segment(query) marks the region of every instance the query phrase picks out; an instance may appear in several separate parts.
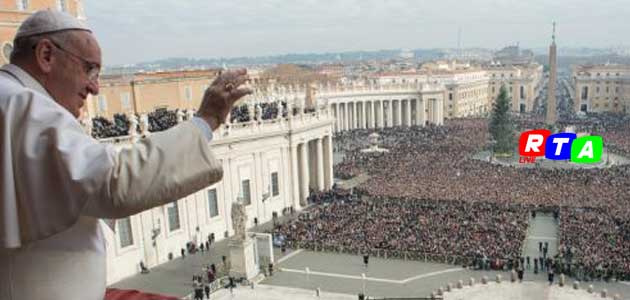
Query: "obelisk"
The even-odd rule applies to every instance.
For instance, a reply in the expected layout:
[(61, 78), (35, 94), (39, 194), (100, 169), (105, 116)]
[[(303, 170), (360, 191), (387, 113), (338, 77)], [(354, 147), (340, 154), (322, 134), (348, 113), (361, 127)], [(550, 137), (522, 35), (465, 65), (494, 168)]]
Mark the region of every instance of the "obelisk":
[(550, 70), (548, 87), (547, 94), (546, 124), (551, 125), (555, 124), (557, 120), (556, 109), (556, 91), (557, 69), (556, 47), (555, 38), (555, 32), (556, 24), (554, 21), (553, 26), (552, 44), (550, 45), (549, 52), (549, 64)]

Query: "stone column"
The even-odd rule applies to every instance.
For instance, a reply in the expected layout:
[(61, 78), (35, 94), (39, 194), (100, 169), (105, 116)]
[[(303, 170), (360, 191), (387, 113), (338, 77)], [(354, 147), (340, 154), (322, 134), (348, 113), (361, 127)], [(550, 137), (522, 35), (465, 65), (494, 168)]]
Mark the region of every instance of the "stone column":
[(442, 125), (443, 125), (444, 117), (443, 101), (442, 99), (438, 99), (436, 100), (437, 104), (438, 116), (437, 123), (435, 124)]
[(367, 103), (368, 111), (368, 115), (367, 122), (368, 120), (367, 127), (369, 128), (373, 128), (374, 120), (374, 113), (373, 109), (374, 107), (372, 101), (368, 101)]
[(325, 157), (324, 161), (325, 165), (325, 189), (327, 190), (331, 189), (334, 182), (333, 163), (333, 144), (332, 135), (329, 135), (324, 138), (324, 153)]
[(340, 103), (338, 104), (339, 108), (339, 113), (340, 127), (339, 125), (340, 132), (345, 130), (345, 107), (344, 103)]
[(323, 138), (318, 138), (316, 141), (316, 145), (317, 165), (317, 188), (320, 192), (321, 191), (325, 190), (324, 181), (324, 155), (323, 142)]
[(392, 127), (393, 125), (393, 110), (392, 108), (393, 102), (392, 100), (388, 100), (387, 103), (387, 127)]
[(309, 181), (308, 158), (308, 141), (305, 142), (300, 145), (301, 149), (301, 155), (300, 159), (301, 173), (301, 181), (300, 185), (301, 189), (300, 202), (301, 206), (307, 206), (307, 198), (309, 194), (309, 185), (310, 179)]
[(363, 117), (362, 120), (361, 128), (364, 129), (368, 128), (367, 127), (367, 101), (363, 101), (362, 104), (362, 109), (361, 107)]
[(335, 119), (334, 128), (334, 132), (338, 132), (339, 130), (339, 116), (336, 104), (331, 104), (331, 108)]
[(354, 103), (356, 104), (356, 105), (357, 123), (357, 128), (360, 129), (363, 127), (361, 125), (363, 117), (362, 114), (362, 102), (358, 101)]
[(352, 129), (351, 125), (352, 123), (352, 119), (351, 121), (352, 115), (352, 109), (350, 101), (345, 103), (346, 107), (346, 115), (345, 113), (346, 121), (346, 130), (348, 130)]
[(408, 123), (404, 125), (411, 126), (411, 99), (407, 99), (407, 114), (405, 122)]
[(357, 115), (357, 111), (356, 102), (352, 102), (352, 108), (350, 111), (351, 115), (351, 129), (356, 129), (357, 127), (357, 120), (358, 116)]
[(432, 99), (432, 113), (430, 122), (436, 124), (437, 126), (438, 114), (438, 106), (437, 99)]
[(300, 162), (298, 154), (298, 149), (299, 145), (295, 144), (290, 147), (291, 153), (291, 163), (292, 183), (293, 187), (292, 191), (293, 199), (291, 202), (296, 210), (300, 208), (301, 201), (300, 198), (300, 180), (299, 182), (300, 175), (298, 166)]
[(401, 126), (402, 124), (402, 100), (397, 100), (397, 104), (396, 111), (397, 117), (395, 121), (395, 125), (397, 126)]
[(365, 107), (364, 112), (365, 110), (365, 124), (366, 122), (365, 128), (367, 129), (371, 128), (371, 121), (370, 123), (371, 117), (371, 104), (369, 101), (365, 101), (364, 103)]
[(406, 115), (405, 117), (406, 112), (405, 103), (403, 99), (401, 99), (400, 102), (400, 125), (401, 127), (406, 125)]
[(360, 109), (359, 107), (360, 103), (358, 100), (354, 102), (355, 107), (354, 111), (356, 119), (355, 122), (355, 128), (358, 129), (360, 128)]
[(338, 127), (338, 131), (341, 132), (345, 129), (343, 127), (344, 125), (344, 116), (343, 112), (344, 108), (343, 107), (343, 103), (338, 103), (337, 105), (338, 121), (339, 119)]
[(372, 112), (373, 110), (372, 119), (372, 124), (373, 128), (377, 128), (378, 126), (378, 108), (377, 101), (372, 101)]
[(421, 97), (417, 99), (416, 120), (418, 126), (423, 126), (425, 125), (426, 117), (425, 112), (426, 114), (426, 103)]
[(379, 111), (378, 122), (378, 126), (379, 128), (383, 128), (385, 127), (384, 122), (384, 104), (382, 99), (380, 102), (379, 100)]
[(405, 100), (400, 99), (400, 126), (407, 126), (407, 106), (404, 104), (406, 103)]
[(350, 114), (349, 105), (350, 105), (347, 101), (345, 104), (345, 111), (344, 116), (345, 120), (344, 124), (345, 130), (349, 130), (350, 128)]

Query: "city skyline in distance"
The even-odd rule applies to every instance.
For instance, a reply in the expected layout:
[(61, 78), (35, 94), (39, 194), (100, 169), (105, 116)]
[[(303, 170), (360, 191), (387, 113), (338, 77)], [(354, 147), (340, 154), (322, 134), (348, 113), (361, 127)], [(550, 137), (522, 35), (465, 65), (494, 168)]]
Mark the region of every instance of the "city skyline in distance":
[(298, 3), (276, 0), (263, 1), (241, 0), (208, 4), (201, 1), (170, 1), (166, 0), (132, 1), (113, 0), (108, 2), (85, 0), (85, 7), (87, 18), (101, 44), (105, 65), (129, 64), (162, 59), (170, 57), (205, 58), (268, 56), (296, 53), (320, 53), (386, 49), (415, 49), (458, 48), (458, 30), (461, 26), (461, 48), (478, 48), (498, 49), (504, 46), (519, 43), (522, 48), (544, 48), (550, 41), (549, 29), (553, 21), (558, 22), (558, 39), (559, 51), (564, 47), (606, 48), (627, 44), (621, 38), (630, 28), (630, 24), (624, 23), (624, 16), (630, 15), (630, 9), (619, 0), (613, 0), (602, 3), (591, 1), (558, 1), (551, 3), (536, 0), (525, 3), (512, 0), (477, 0), (464, 3), (452, 0), (423, 2), (402, 0), (378, 1), (373, 0), (305, 1)]

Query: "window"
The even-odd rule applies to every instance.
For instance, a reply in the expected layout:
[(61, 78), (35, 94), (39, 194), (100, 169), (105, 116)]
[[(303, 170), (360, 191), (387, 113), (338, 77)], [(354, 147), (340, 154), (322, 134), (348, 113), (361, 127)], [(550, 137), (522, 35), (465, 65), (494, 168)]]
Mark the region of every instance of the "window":
[(186, 101), (192, 101), (192, 90), (190, 86), (186, 86), (188, 87), (185, 87), (185, 97)]
[(2, 48), (2, 54), (4, 58), (4, 60), (8, 63), (10, 59), (11, 54), (13, 49), (13, 47), (11, 43), (8, 42), (4, 44)]
[(586, 86), (582, 88), (582, 94), (581, 96), (582, 100), (587, 100), (588, 98), (588, 86), (587, 88)]
[(17, 9), (20, 10), (28, 10), (29, 6), (29, 1), (27, 0), (17, 0)]
[(98, 98), (98, 107), (100, 112), (106, 112), (107, 110), (107, 100), (105, 96), (103, 95), (99, 95)]
[(251, 197), (250, 184), (250, 180), (248, 179), (244, 180), (242, 180), (241, 185), (241, 190), (242, 194), (241, 195), (243, 200), (243, 204), (246, 205), (250, 205), (251, 203)]
[(271, 174), (272, 188), (272, 196), (274, 196), (274, 197), (279, 195), (279, 185), (278, 172), (274, 172)]
[(219, 215), (218, 211), (217, 194), (216, 189), (211, 189), (209, 190), (208, 191), (208, 198), (209, 210), (209, 214), (210, 218), (215, 217)]
[(181, 228), (179, 213), (178, 207), (178, 203), (174, 202), (168, 206), (167, 210), (169, 226), (169, 231), (173, 231), (177, 230)]
[(131, 222), (130, 217), (126, 217), (128, 218), (121, 219), (117, 221), (119, 237), (120, 239), (120, 247), (123, 248), (133, 245), (133, 236)]
[(64, 0), (57, 0), (57, 8), (59, 11), (63, 11), (65, 12), (67, 8), (66, 3), (66, 1)]
[(130, 101), (130, 93), (126, 92), (122, 93), (121, 94), (121, 106), (123, 110), (128, 110), (131, 108)]
[(520, 86), (520, 97), (521, 99), (525, 99), (525, 93), (524, 86)]
[(449, 100), (453, 100), (453, 94), (451, 93), (449, 93)]

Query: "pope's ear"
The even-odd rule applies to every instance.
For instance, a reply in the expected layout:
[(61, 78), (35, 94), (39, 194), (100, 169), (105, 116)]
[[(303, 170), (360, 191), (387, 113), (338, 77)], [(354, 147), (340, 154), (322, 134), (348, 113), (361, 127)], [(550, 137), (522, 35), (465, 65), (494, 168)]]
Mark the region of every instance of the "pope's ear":
[(55, 61), (55, 57), (53, 56), (53, 52), (55, 47), (50, 40), (46, 39), (41, 39), (34, 47), (34, 54), (35, 60), (40, 70), (45, 74), (51, 73)]

